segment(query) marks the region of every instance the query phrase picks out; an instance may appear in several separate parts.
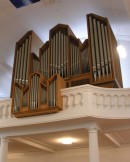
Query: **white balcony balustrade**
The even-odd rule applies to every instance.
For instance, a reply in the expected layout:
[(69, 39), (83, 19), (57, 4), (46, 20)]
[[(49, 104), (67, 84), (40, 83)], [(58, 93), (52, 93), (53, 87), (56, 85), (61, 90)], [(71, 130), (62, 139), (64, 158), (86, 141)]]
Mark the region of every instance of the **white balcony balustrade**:
[(117, 89), (109, 88), (104, 88), (88, 85), (82, 85), (84, 86), (80, 86), (63, 89), (62, 88), (61, 93), (63, 97), (63, 110), (57, 113), (53, 114), (44, 115), (36, 116), (21, 118), (16, 118), (11, 115), (11, 99), (0, 101), (0, 128), (12, 126), (19, 126), (33, 124), (38, 124), (50, 122), (59, 121), (78, 118), (87, 117), (105, 118), (108, 119), (126, 119), (130, 118), (130, 89), (125, 89), (121, 88)]
[(0, 100), (0, 121), (1, 119), (5, 119), (12, 118), (13, 117), (11, 113), (11, 99), (2, 99), (4, 100)]

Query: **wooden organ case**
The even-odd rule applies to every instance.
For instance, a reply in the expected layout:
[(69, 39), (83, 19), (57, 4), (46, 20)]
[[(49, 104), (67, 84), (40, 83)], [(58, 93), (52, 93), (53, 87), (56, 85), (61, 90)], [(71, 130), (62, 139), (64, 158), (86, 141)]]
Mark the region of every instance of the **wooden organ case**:
[[(117, 42), (111, 28), (107, 18), (102, 17), (94, 14), (88, 14), (87, 17), (88, 34), (88, 38), (82, 43), (74, 34), (68, 25), (63, 24), (59, 24), (52, 28), (49, 33), (49, 40), (43, 44), (33, 31), (27, 32), (16, 44), (14, 63), (12, 81), (11, 95), (12, 99), (12, 113), (17, 117), (21, 117), (44, 114), (53, 113), (60, 111), (63, 107), (62, 98), (60, 91), (63, 88), (88, 84), (105, 87), (111, 88), (115, 88), (122, 87), (121, 71), (119, 57), (116, 51)], [(37, 55), (39, 52), (39, 56)]]

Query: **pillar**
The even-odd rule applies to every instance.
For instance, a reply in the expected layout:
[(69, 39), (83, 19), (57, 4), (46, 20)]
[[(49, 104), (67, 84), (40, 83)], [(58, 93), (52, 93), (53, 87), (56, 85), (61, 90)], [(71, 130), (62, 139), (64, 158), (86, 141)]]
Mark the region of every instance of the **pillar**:
[(8, 138), (4, 137), (1, 138), (0, 152), (0, 162), (7, 162), (8, 150)]
[(89, 162), (99, 162), (99, 154), (98, 139), (97, 128), (90, 128), (88, 129), (89, 137)]

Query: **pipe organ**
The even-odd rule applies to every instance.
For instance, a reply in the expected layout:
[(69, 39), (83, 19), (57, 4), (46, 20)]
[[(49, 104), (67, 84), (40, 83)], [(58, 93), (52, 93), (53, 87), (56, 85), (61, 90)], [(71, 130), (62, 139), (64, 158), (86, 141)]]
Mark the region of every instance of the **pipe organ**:
[(63, 24), (59, 24), (52, 28), (49, 33), (49, 40), (43, 44), (36, 34), (32, 31), (27, 32), (16, 44), (14, 63), (12, 79), (12, 87), (11, 91), (12, 103), (12, 112), (16, 117), (20, 117), (52, 113), (62, 110), (62, 97), (60, 93), (60, 89), (67, 87), (77, 86), (85, 84), (90, 84), (105, 87), (122, 87), (122, 83), (121, 72), (120, 66), (119, 57), (116, 51), (116, 47), (117, 43), (107, 18), (102, 17), (94, 14), (88, 14), (87, 16), (88, 38), (82, 43), (74, 34), (68, 25)]

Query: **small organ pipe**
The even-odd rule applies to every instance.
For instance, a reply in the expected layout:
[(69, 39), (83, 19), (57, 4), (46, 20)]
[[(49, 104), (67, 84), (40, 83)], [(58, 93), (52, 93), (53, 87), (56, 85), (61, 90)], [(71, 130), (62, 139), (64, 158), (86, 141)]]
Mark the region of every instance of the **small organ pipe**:
[(77, 54), (76, 58), (77, 70), (77, 74), (79, 74), (79, 47), (77, 47)]
[(59, 35), (58, 38), (59, 39), (58, 42), (58, 51), (57, 51), (59, 55), (58, 56), (58, 73), (60, 76), (61, 71), (60, 73), (61, 68), (60, 70), (61, 66), (61, 54), (60, 50), (61, 46), (61, 32), (59, 30), (58, 35)]
[(51, 44), (50, 57), (50, 78), (52, 75), (52, 70), (53, 72), (52, 68), (53, 69), (52, 59), (53, 59), (52, 55), (53, 57), (53, 38), (51, 38)]
[(61, 76), (63, 79), (64, 75), (64, 69), (63, 71), (64, 63), (64, 49), (63, 44), (64, 46), (63, 42), (64, 44), (63, 36), (64, 38), (63, 33), (61, 33)]
[(70, 55), (71, 59), (71, 64), (70, 68), (71, 72), (71, 77), (73, 75), (72, 68), (73, 64), (72, 55), (73, 54), (72, 49), (72, 44), (70, 44), (70, 50), (71, 52), (70, 53), (71, 57)]
[(48, 47), (47, 54), (47, 78), (49, 78), (49, 59), (50, 49)]
[(32, 90), (33, 92), (32, 85), (32, 80), (31, 78), (30, 85), (30, 96), (29, 94), (30, 98), (29, 96), (30, 106), (30, 110), (32, 110)]
[(22, 85), (24, 83), (23, 78), (23, 70), (24, 58), (24, 50), (25, 46), (23, 42), (22, 47), (21, 60), (21, 66), (20, 71), (21, 77), (20, 75), (21, 83)]
[(68, 36), (65, 36), (66, 40), (65, 38), (66, 44), (66, 48), (65, 46), (66, 50), (66, 54), (65, 52), (66, 58), (66, 77), (68, 77)]
[(47, 53), (47, 50), (45, 50), (45, 62), (44, 60), (45, 66), (45, 78), (47, 73), (46, 67), (47, 63), (47, 58), (46, 60), (47, 56), (46, 57)]
[[(56, 37), (55, 40), (56, 38), (55, 43), (56, 41), (55, 48), (56, 48), (55, 52), (54, 61), (55, 73), (58, 73), (58, 63), (59, 55), (58, 51), (59, 53), (58, 48), (58, 33), (56, 33)], [(53, 72), (53, 74), (54, 74), (54, 73)]]
[(46, 78), (48, 78), (48, 49), (46, 49)]
[(72, 45), (73, 49), (73, 62), (72, 67), (73, 71), (72, 69), (73, 72), (73, 76), (75, 73), (75, 48), (74, 44)]
[(38, 97), (39, 85), (39, 78), (36, 74), (35, 77), (36, 75), (36, 89), (35, 94), (36, 92), (35, 105), (35, 109), (38, 109)]
[(102, 35), (103, 43), (104, 54), (105, 62), (105, 68), (107, 76), (108, 76), (108, 61), (107, 52), (106, 47), (107, 49), (106, 44), (105, 37), (104, 26), (105, 25), (101, 24)]
[(24, 84), (26, 84), (26, 77), (27, 63), (27, 57), (28, 43), (28, 39), (26, 39), (25, 42), (25, 53), (24, 51), (25, 55), (24, 60), (25, 58), (24, 62), (23, 75)]
[(53, 106), (57, 105), (56, 104), (56, 81), (54, 81), (53, 86), (53, 91), (54, 95), (53, 93), (54, 99)]
[(106, 43), (108, 56), (108, 60), (110, 73), (112, 76), (112, 72), (111, 61), (111, 57), (110, 53), (109, 44), (108, 36), (107, 27), (105, 25), (105, 29)]
[(79, 73), (78, 68), (79, 63), (77, 62), (79, 61), (78, 57), (79, 53), (77, 45), (76, 48), (76, 60), (75, 58), (76, 62), (75, 65), (76, 63), (76, 75)]
[(36, 85), (37, 87), (36, 83), (37, 85), (36, 80), (36, 75), (34, 75), (34, 96), (33, 100), (34, 104), (34, 110), (36, 107), (36, 87), (37, 89)]
[(65, 79), (67, 76), (66, 69), (67, 63), (66, 62), (67, 54), (67, 50), (66, 46), (67, 48), (66, 43), (66, 35), (64, 33), (63, 37), (64, 43), (63, 47), (64, 49), (64, 60), (63, 67), (64, 75)]

